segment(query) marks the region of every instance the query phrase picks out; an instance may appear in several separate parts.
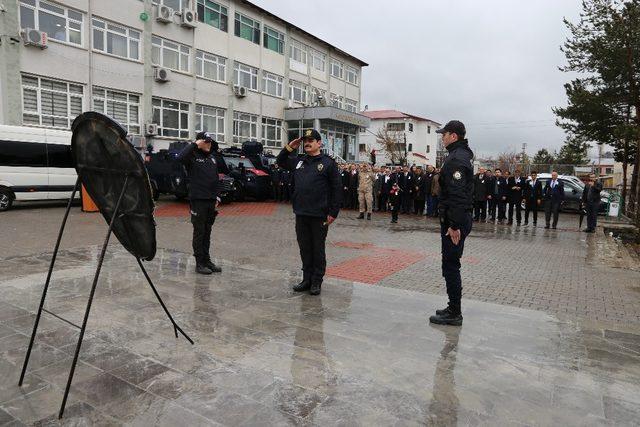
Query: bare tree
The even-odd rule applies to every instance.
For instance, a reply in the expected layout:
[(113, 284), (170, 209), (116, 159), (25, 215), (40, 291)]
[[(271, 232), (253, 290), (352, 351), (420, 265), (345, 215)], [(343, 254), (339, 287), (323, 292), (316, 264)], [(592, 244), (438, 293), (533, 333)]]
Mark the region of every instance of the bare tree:
[(514, 171), (520, 162), (519, 155), (515, 151), (511, 150), (512, 151), (505, 151), (498, 154), (498, 158), (497, 162), (500, 169), (504, 170), (508, 170), (512, 172)]
[(403, 132), (390, 130), (386, 126), (376, 132), (376, 142), (381, 145), (383, 149), (387, 154), (390, 160), (394, 164), (406, 164), (407, 160), (407, 155), (406, 144)]

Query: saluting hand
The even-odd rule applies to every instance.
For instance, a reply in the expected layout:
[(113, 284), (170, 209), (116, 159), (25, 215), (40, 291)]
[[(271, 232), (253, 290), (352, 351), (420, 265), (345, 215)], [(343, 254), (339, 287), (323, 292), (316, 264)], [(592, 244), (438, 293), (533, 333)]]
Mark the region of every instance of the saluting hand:
[(298, 149), (301, 144), (302, 140), (302, 138), (297, 138), (295, 139), (289, 143), (289, 146), (295, 150), (296, 149)]

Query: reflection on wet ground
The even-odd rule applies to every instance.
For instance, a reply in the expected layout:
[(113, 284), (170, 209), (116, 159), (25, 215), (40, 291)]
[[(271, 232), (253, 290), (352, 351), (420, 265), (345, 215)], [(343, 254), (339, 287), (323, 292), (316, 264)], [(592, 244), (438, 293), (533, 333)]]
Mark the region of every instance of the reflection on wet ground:
[[(196, 341), (194, 346), (174, 337), (172, 329), (132, 257), (114, 245), (105, 262), (67, 408), (65, 422), (108, 425), (120, 424), (165, 425), (274, 425), (299, 424), (328, 425), (635, 425), (640, 417), (640, 330), (632, 328), (611, 330), (597, 324), (566, 323), (541, 312), (479, 302), (466, 302), (463, 328), (432, 327), (425, 319), (445, 302), (438, 296), (327, 279), (321, 297), (295, 294), (288, 289), (297, 279), (280, 270), (239, 268), (223, 263), (223, 274), (209, 277), (195, 275), (190, 255), (164, 249), (146, 266), (178, 323)], [(24, 387), (16, 386), (50, 256), (46, 254), (5, 260), (0, 267), (0, 423), (55, 423), (78, 332), (56, 318), (44, 315)], [(47, 300), (47, 308), (77, 324), (81, 321), (95, 263), (97, 248), (62, 251)]]

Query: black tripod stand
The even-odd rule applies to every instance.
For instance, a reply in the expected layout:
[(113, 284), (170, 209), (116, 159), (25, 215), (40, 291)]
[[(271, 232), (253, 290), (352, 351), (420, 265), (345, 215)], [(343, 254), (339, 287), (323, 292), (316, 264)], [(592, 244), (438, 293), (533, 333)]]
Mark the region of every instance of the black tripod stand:
[[(127, 188), (127, 184), (129, 180), (128, 173), (125, 177), (124, 184), (114, 210), (98, 261), (83, 321), (81, 327), (45, 309), (44, 305), (53, 269), (66, 223), (67, 221), (73, 199), (80, 186), (80, 176), (77, 180), (67, 206), (55, 246), (48, 272), (43, 292), (34, 325), (28, 349), (25, 358), (18, 386), (22, 386), (41, 315), (43, 311), (79, 329), (80, 333), (66, 387), (61, 407), (59, 413), (59, 418), (62, 418), (76, 366), (88, 320), (99, 276), (106, 251), (116, 218), (127, 215), (127, 212), (119, 213), (120, 205)], [(192, 345), (193, 343), (192, 339), (177, 325), (160, 296), (139, 257), (136, 260), (154, 293), (166, 314), (173, 325), (176, 339), (179, 331)]]

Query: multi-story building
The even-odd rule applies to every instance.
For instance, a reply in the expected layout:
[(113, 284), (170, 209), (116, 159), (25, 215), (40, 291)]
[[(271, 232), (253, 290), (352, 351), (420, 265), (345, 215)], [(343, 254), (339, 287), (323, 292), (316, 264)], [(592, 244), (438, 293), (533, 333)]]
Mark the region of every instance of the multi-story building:
[(238, 144), (246, 140), (260, 140), (267, 147), (280, 148), (287, 140), (299, 136), (302, 128), (314, 126), (322, 131), (328, 149), (348, 160), (356, 160), (359, 128), (368, 126), (370, 119), (359, 114), (362, 70), (366, 63), (248, 1), (233, 0), (8, 0), (0, 13), (0, 124), (69, 128), (74, 117), (82, 111), (91, 110), (103, 112), (115, 118), (144, 144), (151, 142), (156, 148), (165, 148), (172, 140), (193, 138), (198, 130), (208, 130), (223, 144)]
[[(432, 120), (394, 110), (372, 110), (361, 113), (371, 119), (370, 129), (362, 129), (360, 136), (360, 153), (376, 151), (376, 164), (383, 164), (398, 163), (398, 157), (405, 158), (408, 165), (436, 165), (437, 160), (438, 135), (434, 132), (442, 125)], [(380, 143), (384, 139), (390, 140), (396, 154), (395, 156), (388, 152), (384, 143)]]

